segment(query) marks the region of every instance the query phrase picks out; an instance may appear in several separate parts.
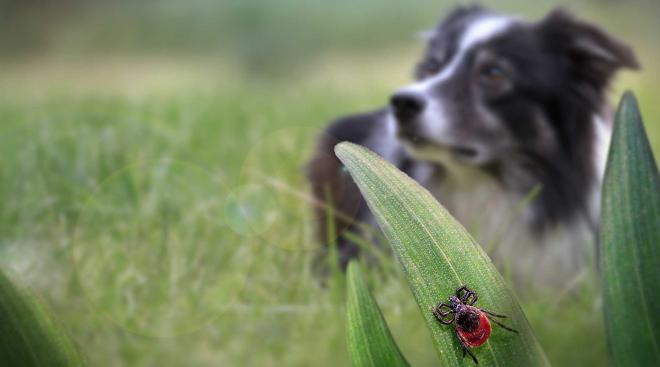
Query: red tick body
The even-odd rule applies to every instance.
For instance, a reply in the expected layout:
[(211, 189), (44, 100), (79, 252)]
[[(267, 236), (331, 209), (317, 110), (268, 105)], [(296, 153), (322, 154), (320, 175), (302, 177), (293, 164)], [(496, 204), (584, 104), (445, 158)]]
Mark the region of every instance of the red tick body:
[(439, 303), (432, 311), (434, 316), (443, 324), (449, 325), (455, 322), (456, 330), (456, 334), (463, 351), (463, 356), (468, 353), (477, 365), (478, 360), (469, 348), (481, 346), (487, 341), (491, 333), (491, 327), (490, 320), (507, 330), (517, 333), (517, 331), (492, 318), (506, 318), (506, 316), (493, 313), (484, 309), (478, 308), (474, 306), (478, 298), (477, 294), (464, 285), (456, 290), (456, 295), (449, 298), (448, 303)]
[(475, 312), (478, 316), (478, 323), (475, 329), (462, 326), (460, 322), (460, 314), (457, 318), (456, 331), (461, 341), (466, 345), (470, 347), (477, 347), (485, 343), (489, 337), (491, 332), (491, 326), (487, 316), (485, 313), (474, 307), (470, 306), (462, 306), (465, 308), (471, 308), (470, 312)]

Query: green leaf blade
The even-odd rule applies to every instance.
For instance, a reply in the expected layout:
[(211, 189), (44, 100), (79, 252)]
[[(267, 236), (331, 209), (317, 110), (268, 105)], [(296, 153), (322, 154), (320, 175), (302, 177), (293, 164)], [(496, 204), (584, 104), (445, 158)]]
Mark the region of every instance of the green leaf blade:
[(622, 98), (617, 113), (603, 186), (601, 235), (605, 320), (611, 361), (617, 366), (641, 366), (660, 365), (660, 261), (660, 178), (655, 160), (646, 135), (636, 100), (632, 93), (626, 92)]
[(347, 276), (348, 285), (347, 292), (347, 323), (349, 348), (354, 367), (400, 366), (404, 367), (409, 366), (394, 340), (378, 306), (370, 292), (362, 276), (357, 263), (351, 262), (348, 267)]
[(0, 366), (56, 366), (85, 366), (84, 360), (71, 340), (50, 315), (48, 310), (32, 296), (14, 286), (1, 270), (0, 273)]
[(441, 325), (430, 312), (432, 308), (452, 295), (459, 286), (466, 284), (479, 294), (479, 306), (508, 316), (507, 323), (518, 330), (519, 334), (510, 333), (494, 325), (493, 333), (487, 343), (473, 350), (482, 365), (511, 366), (545, 366), (549, 364), (529, 325), (519, 305), (488, 257), (465, 230), (435, 199), (428, 191), (384, 160), (365, 148), (349, 143), (341, 143), (336, 148), (337, 155), (346, 166), (360, 189), (403, 268), (414, 296), (433, 336), (442, 365), (449, 366), (465, 365), (473, 362), (463, 357), (452, 326)]

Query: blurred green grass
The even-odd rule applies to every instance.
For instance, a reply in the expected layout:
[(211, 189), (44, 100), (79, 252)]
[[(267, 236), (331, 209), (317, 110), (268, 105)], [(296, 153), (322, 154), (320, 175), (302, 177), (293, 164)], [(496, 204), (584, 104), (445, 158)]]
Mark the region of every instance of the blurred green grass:
[[(158, 7), (142, 4), (105, 11), (109, 4), (98, 7), (81, 25), (62, 21), (50, 35), (33, 28), (36, 48), (20, 56), (5, 48), (0, 76), (0, 266), (46, 299), (94, 366), (195, 365), (300, 366), (348, 365), (341, 276), (321, 283), (310, 268), (317, 254), (302, 167), (321, 126), (337, 115), (380, 107), (391, 91), (406, 82), (419, 50), (412, 34), (433, 24), (445, 5), (361, 2), (303, 6), (301, 1), (289, 1), (277, 6), (223, 4), (235, 13), (162, 1)], [(606, 357), (601, 300), (594, 271), (590, 270), (562, 291), (531, 290), (521, 299), (526, 312), (553, 365), (605, 365)], [(658, 86), (659, 55), (653, 44), (654, 12), (649, 8), (585, 2), (575, 6), (623, 34), (639, 51), (645, 71), (621, 76), (611, 94), (616, 98), (624, 87), (636, 90), (655, 151), (660, 145)], [(371, 265), (368, 280), (398, 343), (413, 365), (433, 365), (436, 360), (430, 338), (401, 274), (386, 259)], [(498, 3), (503, 10), (518, 9), (519, 2)], [(540, 15), (546, 8), (523, 9), (524, 13)], [(213, 13), (229, 21), (217, 24)], [(198, 20), (197, 28), (181, 31)]]

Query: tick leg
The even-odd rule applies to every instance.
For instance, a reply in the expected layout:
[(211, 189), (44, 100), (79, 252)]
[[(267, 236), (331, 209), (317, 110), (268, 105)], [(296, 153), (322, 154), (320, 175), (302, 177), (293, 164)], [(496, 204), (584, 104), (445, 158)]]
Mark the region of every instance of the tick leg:
[(464, 291), (467, 293), (474, 293), (472, 290), (465, 285), (463, 285), (456, 290), (456, 296), (460, 299), (462, 300), (463, 298), (464, 297), (460, 294)]
[[(454, 315), (453, 311), (450, 306), (444, 303), (439, 303), (432, 311), (433, 315), (442, 323), (447, 325), (451, 324), (454, 320)], [(447, 316), (450, 316), (451, 314), (451, 319), (447, 319)], [(443, 311), (443, 309), (444, 308), (447, 310)]]
[(456, 290), (456, 296), (460, 299), (463, 304), (472, 305), (476, 303), (478, 297), (476, 293), (466, 286), (464, 286), (466, 285), (462, 286)]
[(472, 292), (470, 292), (470, 293), (466, 295), (464, 302), (465, 304), (469, 304), (471, 306), (475, 304), (477, 302), (478, 296), (476, 293)]
[(466, 351), (477, 365), (479, 364), (477, 359), (469, 348), (465, 347), (464, 348), (464, 355)]
[(509, 331), (516, 333), (518, 333), (518, 331), (503, 324), (496, 320), (492, 318), (487, 316), (492, 322)]
[(477, 365), (479, 364), (477, 359), (469, 348), (470, 347), (466, 346), (458, 333), (457, 331), (456, 334), (456, 335), (463, 352), (463, 358), (465, 357), (466, 353), (470, 355), (470, 356)]
[(495, 317), (502, 318), (506, 318), (507, 316), (505, 315), (497, 314), (490, 311), (484, 309), (480, 309), (480, 310), (488, 315)]

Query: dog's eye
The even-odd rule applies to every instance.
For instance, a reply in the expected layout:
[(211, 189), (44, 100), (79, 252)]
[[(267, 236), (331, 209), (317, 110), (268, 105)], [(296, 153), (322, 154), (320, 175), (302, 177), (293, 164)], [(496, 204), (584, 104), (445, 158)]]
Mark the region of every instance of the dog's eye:
[(484, 82), (495, 83), (504, 81), (508, 79), (508, 77), (502, 68), (495, 65), (490, 65), (481, 69), (480, 73), (480, 77)]
[(435, 59), (431, 59), (426, 61), (425, 61), (421, 68), (422, 74), (423, 77), (427, 77), (436, 74), (441, 70), (442, 66), (441, 62)]

